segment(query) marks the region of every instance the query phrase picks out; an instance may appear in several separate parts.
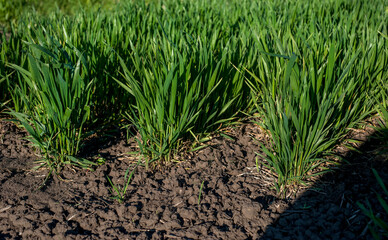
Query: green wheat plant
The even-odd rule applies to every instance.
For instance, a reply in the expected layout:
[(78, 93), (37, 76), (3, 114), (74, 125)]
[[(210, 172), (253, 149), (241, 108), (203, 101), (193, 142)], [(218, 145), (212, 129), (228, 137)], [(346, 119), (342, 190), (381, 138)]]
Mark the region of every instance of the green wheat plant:
[(121, 58), (120, 63), (123, 70), (123, 76), (116, 80), (126, 91), (132, 95), (136, 103), (130, 105), (130, 109), (126, 115), (136, 127), (141, 137), (138, 141), (142, 154), (147, 156), (146, 165), (150, 162), (156, 161), (161, 162), (169, 162), (174, 159), (174, 155), (178, 152), (183, 142), (191, 139), (193, 135), (205, 133), (234, 118), (239, 109), (243, 108), (246, 103), (243, 97), (244, 81), (243, 73), (236, 70), (231, 62), (232, 49), (243, 48), (238, 41), (230, 41), (216, 51), (214, 46), (217, 35), (211, 41), (208, 36), (195, 38), (191, 36), (182, 39), (182, 33), (178, 31), (180, 22), (173, 18), (162, 21), (155, 19), (149, 19), (156, 22), (160, 27), (154, 34), (155, 42), (148, 41), (143, 45), (130, 44), (131, 57), (125, 60)]
[(41, 45), (34, 44), (30, 44), (31, 53), (28, 54), (28, 69), (10, 63), (9, 66), (17, 71), (21, 80), (25, 82), (28, 87), (28, 92), (26, 93), (19, 89), (18, 93), (20, 98), (28, 108), (25, 113), (12, 111), (8, 112), (22, 124), (29, 134), (29, 140), (41, 153), (40, 165), (37, 167), (46, 167), (50, 169), (50, 173), (59, 173), (63, 166), (66, 164), (76, 165), (84, 168), (89, 167), (92, 163), (76, 156), (79, 151), (81, 141), (85, 135), (83, 126), (90, 115), (90, 94), (93, 81), (89, 79), (84, 57), (78, 51), (79, 59), (75, 64), (70, 61), (64, 61), (68, 53), (59, 45), (53, 52)]
[(112, 198), (113, 199), (117, 201), (119, 202), (117, 203), (122, 203), (124, 202), (126, 193), (131, 180), (134, 173), (135, 173), (137, 166), (139, 166), (139, 162), (131, 172), (130, 173), (131, 166), (127, 169), (124, 176), (124, 180), (125, 184), (123, 185), (114, 184), (111, 179), (107, 175), (107, 179), (113, 190), (110, 190), (111, 194), (113, 195)]
[(127, 115), (130, 120), (135, 124), (140, 133), (141, 137), (138, 141), (141, 151), (147, 157), (146, 164), (156, 161), (169, 161), (173, 160), (174, 151), (179, 149), (182, 137), (192, 129), (198, 117), (201, 107), (213, 89), (211, 87), (209, 92), (204, 94), (202, 90), (203, 79), (201, 79), (200, 69), (196, 70), (198, 74), (193, 74), (193, 60), (185, 60), (184, 57), (177, 52), (178, 58), (169, 68), (158, 59), (154, 60), (150, 58), (144, 63), (141, 62), (139, 56), (135, 55), (133, 62), (135, 64), (137, 76), (129, 70), (123, 60), (121, 63), (124, 73), (125, 82), (116, 81), (126, 90), (133, 95), (136, 100), (136, 104), (132, 106), (131, 110)]
[(262, 86), (263, 91), (259, 97), (262, 104), (258, 110), (264, 118), (263, 126), (271, 133), (272, 139), (272, 148), (262, 147), (268, 162), (268, 166), (277, 176), (276, 190), (282, 194), (286, 189), (302, 183), (303, 179), (310, 172), (316, 168), (324, 161), (318, 153), (328, 149), (333, 140), (326, 140), (329, 129), (327, 125), (328, 118), (332, 113), (331, 103), (328, 96), (322, 96), (321, 100), (322, 106), (314, 106), (317, 96), (311, 92), (311, 85), (306, 72), (298, 72), (298, 68), (296, 64), (297, 59), (296, 55), (292, 55), (286, 64), (284, 75), (284, 82), (279, 83), (279, 88), (274, 87), (272, 80), (266, 85)]
[[(16, 63), (21, 66), (24, 66), (26, 59), (26, 54), (23, 54), (23, 50), (22, 44), (23, 34), (15, 28), (2, 28), (0, 31), (0, 69), (0, 102), (6, 102), (16, 97), (11, 89), (18, 83), (17, 75), (15, 70), (7, 67), (7, 63)], [(18, 103), (14, 106), (15, 110), (20, 108), (20, 101), (11, 101)]]
[[(388, 147), (388, 94), (388, 82), (381, 82), (383, 89), (382, 87), (380, 102), (378, 99), (378, 112), (380, 116), (380, 119), (378, 119), (378, 124), (376, 128), (376, 138), (380, 139), (383, 142), (385, 142), (384, 147)], [(382, 154), (386, 153), (388, 150), (387, 151), (386, 149), (382, 151)]]
[[(272, 137), (272, 148), (262, 147), (269, 167), (277, 177), (276, 189), (281, 193), (293, 186), (304, 184), (304, 180), (324, 171), (314, 171), (328, 160), (323, 157), (330, 149), (344, 137), (350, 127), (354, 127), (373, 111), (375, 100), (369, 96), (378, 86), (374, 84), (367, 85), (369, 80), (360, 78), (356, 80), (353, 76), (361, 76), (351, 72), (357, 70), (357, 64), (366, 64), (362, 60), (358, 62), (360, 51), (346, 57), (347, 63), (341, 71), (337, 68), (339, 52), (333, 45), (328, 51), (327, 57), (322, 66), (317, 66), (315, 58), (305, 59), (300, 62), (295, 54), (289, 56), (276, 56), (272, 57), (282, 59), (273, 61), (265, 56), (261, 62), (262, 66), (271, 65), (277, 69), (272, 75), (259, 77), (253, 74), (256, 84), (250, 83), (257, 108), (263, 119), (263, 127), (269, 131)], [(382, 76), (382, 69), (378, 69), (376, 77)]]
[[(268, 15), (253, 15), (261, 28), (253, 28), (253, 34), (256, 40), (256, 48), (259, 53), (256, 66), (250, 64), (248, 83), (251, 89), (252, 99), (261, 120), (259, 124), (271, 134), (272, 140), (271, 145), (262, 147), (266, 161), (257, 163), (267, 165), (278, 179), (274, 186), (281, 193), (305, 183), (308, 178), (326, 170), (321, 164), (328, 161), (326, 157), (334, 145), (343, 141), (350, 128), (355, 128), (367, 117), (374, 113), (376, 109), (375, 95), (381, 91), (381, 81), (387, 82), (387, 66), (386, 43), (379, 32), (386, 32), (386, 15), (382, 14), (379, 4), (379, 14), (367, 19), (361, 16), (371, 15), (371, 9), (362, 2), (330, 4), (326, 2), (320, 2), (320, 6), (325, 6), (321, 12), (312, 15), (311, 7), (317, 3), (299, 2), (295, 4), (275, 2), (267, 3)], [(324, 17), (326, 11), (330, 11), (331, 18)], [(376, 30), (374, 34), (366, 34), (372, 28)], [(352, 14), (351, 19), (344, 14)]]

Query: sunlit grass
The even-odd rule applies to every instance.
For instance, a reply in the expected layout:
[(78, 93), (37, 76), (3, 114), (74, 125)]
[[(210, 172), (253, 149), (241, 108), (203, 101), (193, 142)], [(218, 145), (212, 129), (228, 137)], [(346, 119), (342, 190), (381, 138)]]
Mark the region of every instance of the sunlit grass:
[(41, 155), (38, 161), (40, 163), (37, 167), (46, 167), (50, 169), (50, 175), (52, 172), (58, 174), (65, 164), (74, 165), (85, 168), (89, 167), (92, 163), (86, 160), (77, 157), (81, 141), (85, 137), (84, 125), (90, 115), (90, 97), (93, 81), (90, 77), (85, 58), (77, 49), (70, 47), (68, 49), (75, 52), (79, 58), (77, 62), (72, 62), (68, 57), (68, 52), (57, 42), (48, 36), (46, 44), (38, 45), (32, 43), (28, 43), (30, 51), (27, 56), (28, 60), (28, 68), (24, 68), (14, 64), (8, 64), (12, 69), (16, 70), (19, 77), (20, 86), (16, 86), (13, 93), (25, 106), (24, 112), (16, 112), (12, 110), (9, 113), (13, 116), (22, 124), (29, 134), (28, 138), (39, 151)]
[[(80, 69), (87, 69), (88, 75), (82, 75), (79, 82), (86, 82), (84, 86), (74, 84), (87, 94), (73, 101), (86, 100), (78, 106), (80, 116), (89, 115), (84, 120), (68, 128), (83, 132), (100, 129), (112, 124), (117, 124), (126, 116), (139, 132), (138, 142), (146, 165), (153, 162), (159, 164), (175, 160), (175, 155), (186, 141), (203, 138), (216, 129), (239, 119), (241, 112), (258, 114), (262, 120), (259, 124), (272, 135), (272, 148), (263, 148), (267, 165), (277, 177), (276, 187), (280, 193), (291, 186), (296, 188), (321, 166), (333, 146), (343, 139), (349, 129), (355, 127), (368, 116), (377, 112), (384, 113), (386, 101), (380, 94), (387, 89), (387, 21), (386, 7), (381, 1), (279, 1), (173, 1), (164, 1), (127, 1), (98, 10), (83, 8), (79, 11), (71, 10), (72, 15), (64, 15), (64, 11), (52, 11), (43, 16), (36, 12), (29, 12), (1, 31), (0, 106), (13, 108), (15, 116), (31, 116), (23, 118), (27, 126), (36, 123), (25, 121), (46, 111), (43, 106), (35, 115), (30, 102), (41, 101), (37, 106), (47, 105), (48, 110), (52, 104), (39, 99), (40, 94), (30, 82), (61, 82), (60, 76), (69, 70), (68, 63), (75, 68), (82, 54)], [(54, 74), (44, 80), (28, 75), (35, 60), (39, 70), (49, 68)], [(50, 122), (41, 117), (34, 120), (38, 124), (30, 130), (37, 131), (37, 126), (47, 130)], [(50, 52), (61, 52), (65, 49), (58, 63), (50, 62)], [(73, 75), (66, 75), (63, 86), (73, 87)], [(50, 137), (41, 140), (42, 148), (52, 142), (52, 131)], [(83, 135), (79, 133), (74, 141), (80, 144)], [(77, 150), (64, 155), (76, 155)], [(57, 87), (59, 93), (67, 88)], [(65, 109), (57, 108), (60, 114)]]

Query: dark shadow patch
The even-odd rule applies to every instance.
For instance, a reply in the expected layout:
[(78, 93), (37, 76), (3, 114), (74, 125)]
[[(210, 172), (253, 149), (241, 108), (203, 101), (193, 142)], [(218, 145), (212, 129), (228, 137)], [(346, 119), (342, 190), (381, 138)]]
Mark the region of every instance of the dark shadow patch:
[[(372, 168), (377, 170), (384, 182), (388, 182), (388, 171), (387, 156), (379, 154), (384, 147), (386, 151), (386, 144), (371, 134), (367, 139), (358, 149), (358, 151), (350, 151), (345, 154), (341, 165), (332, 171), (324, 175), (310, 188), (295, 201), (287, 210), (283, 212), (275, 223), (268, 227), (265, 234), (259, 239), (361, 239), (374, 239), (367, 228), (369, 221), (358, 206), (357, 201), (365, 204), (367, 199), (371, 204), (376, 212), (384, 212), (376, 196), (376, 192), (383, 195), (382, 190), (372, 172)], [(388, 221), (388, 216), (385, 216), (385, 220)]]

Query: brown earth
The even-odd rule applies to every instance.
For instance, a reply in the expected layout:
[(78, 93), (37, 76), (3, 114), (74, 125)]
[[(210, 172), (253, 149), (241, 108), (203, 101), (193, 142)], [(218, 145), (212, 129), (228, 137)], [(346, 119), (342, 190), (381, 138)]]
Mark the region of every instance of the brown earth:
[[(210, 142), (211, 146), (190, 155), (186, 154), (184, 160), (172, 166), (152, 171), (141, 167), (137, 169), (129, 186), (124, 202), (121, 204), (112, 199), (111, 188), (105, 176), (110, 177), (114, 183), (123, 185), (124, 181), (124, 174), (137, 157), (126, 153), (138, 150), (134, 140), (126, 142), (124, 133), (117, 133), (110, 137), (102, 137), (89, 143), (82, 152), (91, 159), (103, 158), (107, 161), (94, 171), (65, 169), (62, 174), (63, 181), (53, 177), (43, 188), (37, 190), (47, 174), (47, 170), (31, 171), (36, 159), (33, 150), (23, 138), (27, 134), (10, 122), (0, 121), (0, 239), (371, 239), (372, 237), (366, 229), (368, 221), (356, 204), (357, 200), (365, 204), (367, 198), (377, 212), (383, 212), (377, 200), (375, 191), (382, 192), (371, 172), (372, 167), (376, 168), (383, 179), (387, 182), (388, 176), (386, 156), (377, 153), (379, 142), (367, 140), (361, 148), (362, 154), (350, 151), (344, 156), (348, 163), (337, 167), (335, 171), (325, 175), (308, 188), (285, 199), (279, 199), (272, 188), (273, 178), (263, 166), (259, 173), (256, 168), (256, 153), (260, 151), (258, 142), (268, 141), (258, 127), (252, 124), (244, 124), (227, 133), (233, 138), (214, 137)], [(360, 137), (365, 140), (365, 130)], [(338, 148), (339, 153), (345, 150)]]

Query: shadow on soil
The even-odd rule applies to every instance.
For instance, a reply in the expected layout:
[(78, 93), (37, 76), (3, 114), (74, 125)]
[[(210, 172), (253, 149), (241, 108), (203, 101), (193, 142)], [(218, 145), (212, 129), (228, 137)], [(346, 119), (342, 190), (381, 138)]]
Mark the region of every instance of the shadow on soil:
[(127, 131), (119, 127), (112, 126), (107, 129), (101, 130), (93, 134), (84, 141), (82, 146), (80, 150), (79, 156), (83, 158), (90, 158), (97, 155), (107, 160), (112, 160), (116, 157), (107, 151), (99, 151), (101, 150), (110, 148), (115, 145), (121, 144), (125, 147), (129, 146), (126, 140), (128, 136), (135, 136), (136, 134), (134, 127), (130, 127)]
[(259, 239), (369, 239), (373, 239), (367, 225), (372, 223), (363, 213), (358, 206), (357, 201), (365, 205), (368, 199), (375, 213), (380, 213), (382, 218), (387, 222), (388, 219), (375, 194), (378, 193), (388, 201), (372, 172), (372, 168), (376, 169), (383, 181), (388, 184), (388, 166), (387, 162), (388, 158), (387, 153), (382, 154), (382, 151), (387, 151), (387, 144), (379, 140), (374, 135), (367, 137), (361, 137), (362, 143), (355, 151), (349, 151), (343, 155), (344, 161), (333, 171), (324, 175), (310, 188), (303, 193), (288, 209), (284, 211), (276, 221), (265, 230), (265, 234)]

